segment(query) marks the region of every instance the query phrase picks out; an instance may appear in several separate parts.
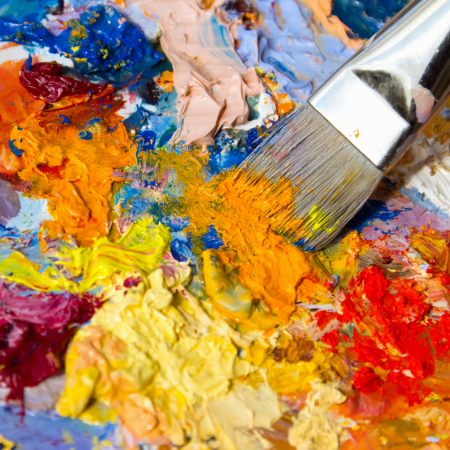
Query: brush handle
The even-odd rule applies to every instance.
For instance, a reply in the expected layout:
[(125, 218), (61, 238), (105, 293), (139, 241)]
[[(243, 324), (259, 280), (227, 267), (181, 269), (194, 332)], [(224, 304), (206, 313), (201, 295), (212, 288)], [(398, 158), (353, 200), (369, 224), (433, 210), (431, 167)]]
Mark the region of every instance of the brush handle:
[(450, 86), (450, 0), (423, 0), (412, 2), (375, 35), (349, 60), (309, 99), (309, 103), (329, 122), (382, 171), (388, 171), (406, 151), (422, 128), (437, 110), (448, 94)]

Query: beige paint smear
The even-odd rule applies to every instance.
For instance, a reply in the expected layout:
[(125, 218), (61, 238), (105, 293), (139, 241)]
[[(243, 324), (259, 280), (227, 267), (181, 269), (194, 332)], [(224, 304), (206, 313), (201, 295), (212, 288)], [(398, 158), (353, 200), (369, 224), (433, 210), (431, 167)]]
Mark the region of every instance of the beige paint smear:
[(214, 136), (221, 126), (231, 127), (246, 124), (248, 120), (248, 106), (244, 97), (262, 94), (263, 88), (253, 68), (247, 69), (236, 53), (228, 28), (230, 24), (225, 17), (218, 9), (226, 0), (216, 0), (211, 8), (205, 10), (202, 3), (195, 0), (131, 0), (132, 4), (140, 7), (146, 15), (150, 15), (158, 21), (163, 31), (161, 42), (162, 48), (174, 66), (174, 85), (179, 97), (177, 106), (181, 128), (173, 139), (202, 144), (214, 144)]

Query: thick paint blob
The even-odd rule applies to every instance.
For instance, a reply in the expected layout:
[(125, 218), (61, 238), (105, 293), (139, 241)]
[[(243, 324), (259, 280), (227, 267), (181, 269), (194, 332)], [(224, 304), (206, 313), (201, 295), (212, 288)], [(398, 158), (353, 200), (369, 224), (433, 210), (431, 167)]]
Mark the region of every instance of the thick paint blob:
[(85, 294), (81, 296), (67, 293), (43, 293), (30, 290), (21, 285), (13, 284), (8, 284), (1, 282), (0, 289), (0, 365), (0, 381), (9, 389), (8, 400), (16, 400), (23, 401), (24, 388), (36, 386), (45, 379), (61, 371), (63, 357), (70, 340), (76, 331), (76, 326), (84, 323), (90, 319), (96, 309), (101, 303), (91, 296)]
[[(250, 188), (232, 172), (275, 128), (273, 124), (294, 110), (363, 43), (346, 25), (379, 26), (402, 2), (351, 3), (309, 0), (168, 1), (124, 0), (105, 2), (71, 0), (60, 6), (51, 1), (3, 2), (0, 12), (0, 36), (11, 43), (0, 46), (0, 147), (0, 377), (10, 389), (0, 389), (0, 397), (36, 409), (57, 407), (57, 411), (26, 413), (21, 423), (0, 408), (3, 446), (108, 448), (169, 447), (235, 450), (409, 449), (440, 450), (450, 447), (450, 394), (449, 219), (440, 210), (446, 203), (450, 104), (446, 103), (390, 178), (406, 182), (401, 195), (386, 181), (333, 245), (315, 254), (300, 251), (270, 229), (282, 224), (296, 195), (291, 185), (263, 183)], [(280, 214), (275, 217), (271, 193), (282, 186)], [(345, 6), (356, 13), (340, 20), (335, 14)], [(311, 226), (320, 226), (321, 211), (314, 211)]]
[(87, 82), (82, 82), (70, 77), (62, 76), (62, 65), (55, 63), (39, 63), (31, 65), (31, 61), (28, 61), (22, 65), (19, 77), (20, 82), (34, 98), (46, 101), (51, 103), (55, 103), (63, 97), (80, 94), (85, 94), (89, 93), (94, 94), (102, 90), (103, 86)]
[(46, 106), (44, 102), (34, 99), (19, 82), (19, 75), (23, 61), (19, 61), (15, 62), (11, 61), (0, 64), (0, 100), (1, 110), (0, 115), (1, 119), (0, 124), (0, 172), (2, 175), (11, 176), (17, 173), (23, 166), (21, 159), (15, 154), (10, 151), (10, 132), (14, 125), (25, 119), (32, 113), (42, 110)]
[[(131, 149), (131, 142), (117, 112), (122, 107), (122, 101), (111, 97), (109, 87), (105, 87), (103, 91), (97, 94), (80, 94), (76, 96), (63, 98), (51, 108), (31, 115), (12, 129), (10, 139), (21, 153), (20, 160), (23, 167), (18, 172), (18, 176), (29, 184), (26, 195), (36, 199), (43, 198), (48, 200), (50, 213), (56, 222), (47, 222), (45, 228), (52, 239), (61, 236), (72, 236), (83, 245), (89, 244), (94, 238), (106, 235), (109, 210), (108, 204), (112, 183), (122, 178), (114, 174), (113, 170), (135, 163), (135, 156)], [(83, 139), (83, 133), (89, 133), (90, 139)]]

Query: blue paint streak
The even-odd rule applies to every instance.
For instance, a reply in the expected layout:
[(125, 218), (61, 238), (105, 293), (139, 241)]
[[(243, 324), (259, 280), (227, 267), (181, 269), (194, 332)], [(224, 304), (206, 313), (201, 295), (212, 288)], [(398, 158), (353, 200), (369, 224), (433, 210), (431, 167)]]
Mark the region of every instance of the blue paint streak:
[[(59, 450), (88, 450), (96, 448), (93, 442), (94, 437), (97, 437), (99, 441), (105, 440), (112, 436), (114, 432), (115, 425), (109, 424), (103, 427), (88, 425), (78, 420), (60, 417), (54, 413), (44, 412), (36, 412), (26, 411), (25, 417), (21, 417), (19, 408), (15, 407), (7, 408), (3, 406), (0, 410), (0, 433), (8, 439), (20, 444), (20, 448), (27, 450), (48, 450), (55, 447)], [(73, 443), (67, 443), (64, 438), (63, 431), (67, 432), (73, 439)]]
[(420, 193), (415, 187), (409, 188), (402, 186), (400, 189), (400, 193), (411, 200), (417, 205), (423, 208), (427, 211), (444, 217), (450, 217), (447, 213), (443, 211), (429, 200), (424, 193)]
[(348, 0), (334, 0), (334, 6), (332, 14), (337, 16), (340, 20), (350, 28), (354, 34), (364, 39), (368, 39), (380, 29), (382, 28), (387, 18), (393, 17), (397, 13), (408, 3), (408, 0), (372, 0), (368, 1)]
[(395, 219), (398, 215), (405, 211), (411, 210), (408, 207), (402, 210), (394, 211), (390, 211), (387, 207), (385, 203), (381, 201), (369, 199), (360, 211), (356, 215), (356, 216), (347, 223), (346, 227), (356, 230), (361, 232), (365, 226), (370, 226), (374, 220), (378, 219), (384, 222), (390, 221)]
[(177, 130), (177, 126), (174, 124), (172, 124), (168, 129), (164, 131), (160, 138), (158, 142), (158, 147), (162, 147), (168, 143), (176, 131)]
[(21, 157), (25, 150), (19, 149), (14, 145), (15, 140), (9, 140), (9, 147), (12, 152), (18, 157)]
[(229, 59), (238, 64), (243, 66), (242, 61), (232, 49), (234, 48), (233, 44), (231, 41), (227, 27), (221, 24), (219, 24), (215, 15), (211, 15), (210, 21), (200, 24), (200, 42), (203, 47), (212, 51), (214, 55), (220, 57), (225, 63), (229, 63)]
[(211, 224), (208, 228), (208, 232), (200, 238), (201, 241), (204, 245), (205, 249), (218, 249), (224, 246), (224, 243), (221, 237), (217, 235), (217, 231)]

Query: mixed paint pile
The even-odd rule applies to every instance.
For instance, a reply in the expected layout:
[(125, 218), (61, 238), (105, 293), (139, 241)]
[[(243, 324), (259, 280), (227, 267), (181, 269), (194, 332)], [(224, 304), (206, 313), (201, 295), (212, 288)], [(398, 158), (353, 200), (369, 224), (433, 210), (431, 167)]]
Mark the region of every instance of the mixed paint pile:
[[(170, 448), (228, 450), (449, 449), (450, 443), (450, 220), (448, 216), (450, 185), (445, 162), (449, 154), (450, 104), (445, 105), (417, 142), (333, 245), (314, 253), (303, 251), (272, 231), (262, 211), (271, 207), (264, 200), (249, 202), (233, 171), (273, 129), (273, 124), (290, 114), (406, 2), (334, 2), (309, 0), (203, 0), (123, 0), (109, 1), (3, 0), (0, 12), (0, 394), (5, 404), (0, 411), (1, 448), (122, 449)], [(294, 195), (288, 188), (280, 200), (288, 207)]]

